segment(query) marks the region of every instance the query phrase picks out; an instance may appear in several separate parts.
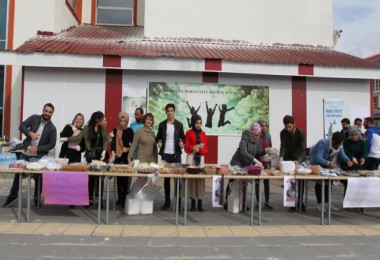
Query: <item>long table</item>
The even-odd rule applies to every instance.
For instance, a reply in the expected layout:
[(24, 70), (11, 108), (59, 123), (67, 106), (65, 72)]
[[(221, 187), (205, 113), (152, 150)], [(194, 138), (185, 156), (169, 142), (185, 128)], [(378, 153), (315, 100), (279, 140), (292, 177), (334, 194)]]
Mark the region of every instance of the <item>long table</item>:
[[(254, 193), (255, 181), (259, 180), (258, 220), (257, 225), (261, 225), (262, 217), (262, 209), (261, 205), (262, 195), (262, 180), (269, 179), (267, 180), (283, 179), (285, 175), (276, 175), (278, 176), (264, 175), (257, 176), (249, 175), (224, 175), (225, 180), (226, 179), (244, 180), (251, 183), (251, 197), (250, 220), (250, 225), (253, 226), (254, 210)], [(175, 212), (176, 214), (176, 225), (178, 225), (179, 217), (180, 180), (184, 179), (184, 197), (185, 201), (184, 206), (184, 219), (183, 224), (187, 226), (187, 188), (189, 179), (212, 179), (214, 175), (196, 174), (189, 174), (160, 174), (160, 178), (174, 178), (177, 183), (177, 188), (175, 192), (176, 202)], [(22, 179), (24, 174), (26, 174), (28, 179), (27, 192), (27, 212), (26, 221), (30, 223), (30, 201), (31, 179), (31, 174), (41, 174), (46, 171), (44, 170), (35, 171), (37, 170), (11, 169), (0, 169), (0, 173), (5, 174), (18, 174), (19, 182), (18, 209), (17, 220), (21, 223), (22, 199)], [(327, 180), (329, 188), (328, 191), (329, 196), (328, 203), (328, 217), (327, 224), (331, 225), (331, 182), (335, 180), (346, 180), (351, 178), (347, 176), (329, 177), (318, 175), (305, 175), (295, 174), (294, 176), (296, 180), (305, 181), (306, 183), (309, 181), (320, 181), (322, 185), (321, 194), (322, 199), (321, 203), (322, 208), (324, 208), (324, 188)], [(104, 223), (109, 224), (109, 200), (110, 194), (109, 181), (110, 177), (147, 177), (147, 174), (131, 173), (99, 172), (83, 172), (90, 175), (99, 177), (99, 183), (101, 183), (102, 177), (105, 177), (106, 183), (106, 219)], [(98, 225), (101, 221), (101, 203), (98, 203)], [(324, 225), (324, 211), (321, 209), (320, 224)], [(101, 194), (101, 185), (99, 185), (99, 194)], [(306, 204), (307, 202), (307, 191), (306, 193)], [(39, 190), (42, 187), (38, 187)]]

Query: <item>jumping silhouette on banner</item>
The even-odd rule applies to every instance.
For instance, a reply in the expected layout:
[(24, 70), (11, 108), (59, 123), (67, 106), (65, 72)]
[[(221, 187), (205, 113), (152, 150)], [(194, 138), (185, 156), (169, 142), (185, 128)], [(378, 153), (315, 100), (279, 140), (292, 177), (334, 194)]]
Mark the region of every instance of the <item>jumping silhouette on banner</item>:
[[(187, 104), (190, 110), (191, 117), (196, 114), (197, 114), (197, 113), (199, 110), (201, 106), (201, 102), (199, 106), (195, 111), (195, 108), (189, 105), (188, 101), (186, 101)], [(190, 118), (186, 118), (188, 123), (189, 128), (192, 128), (191, 121), (190, 123)]]
[(205, 126), (209, 128), (212, 128), (212, 119), (216, 109), (217, 105), (218, 104), (215, 104), (214, 109), (208, 107), (208, 104), (206, 100), (205, 104), (206, 103), (207, 116), (207, 120)]
[(220, 112), (220, 116), (218, 124), (218, 127), (225, 126), (227, 124), (231, 124), (231, 122), (229, 120), (225, 121), (225, 116), (227, 112), (232, 110), (236, 107), (234, 107), (227, 109), (227, 105), (226, 104), (222, 104), (222, 110), (219, 105), (219, 107), (218, 107)]

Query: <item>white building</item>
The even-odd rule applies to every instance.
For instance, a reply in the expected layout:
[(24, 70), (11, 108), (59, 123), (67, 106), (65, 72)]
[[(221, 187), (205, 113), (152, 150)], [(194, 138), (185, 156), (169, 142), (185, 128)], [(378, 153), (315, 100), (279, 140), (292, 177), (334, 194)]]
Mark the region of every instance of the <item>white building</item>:
[[(43, 103), (52, 102), (56, 108), (53, 120), (59, 131), (80, 110), (88, 119), (91, 113), (97, 110), (105, 111), (110, 129), (117, 124), (116, 115), (122, 108), (122, 91), (123, 87), (147, 88), (149, 82), (176, 82), (199, 83), (206, 82), (226, 84), (258, 86), (269, 86), (269, 124), (274, 146), (279, 147), (279, 133), (283, 127), (281, 118), (288, 113), (296, 117), (296, 125), (307, 133), (307, 145), (311, 145), (324, 136), (323, 98), (339, 98), (344, 100), (343, 116), (354, 119), (354, 110), (372, 111), (370, 79), (380, 78), (380, 69), (379, 65), (333, 50), (332, 0), (301, 0), (279, 1), (245, 0), (128, 0), (124, 1), (114, 0), (48, 0), (28, 1), (0, 0), (0, 8), (7, 5), (5, 44), (6, 51), (0, 52), (0, 64), (5, 64), (4, 103), (4, 134), (18, 137), (18, 126), (21, 120), (34, 113), (40, 113)], [(210, 163), (228, 163), (240, 140), (240, 136), (209, 136), (211, 151), (206, 161)], [(0, 47), (2, 42), (0, 27)]]

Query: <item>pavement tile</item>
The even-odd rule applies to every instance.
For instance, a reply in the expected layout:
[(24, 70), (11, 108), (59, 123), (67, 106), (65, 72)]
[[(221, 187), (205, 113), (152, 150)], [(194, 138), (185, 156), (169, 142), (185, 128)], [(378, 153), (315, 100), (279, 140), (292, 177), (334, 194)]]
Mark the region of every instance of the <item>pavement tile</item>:
[(11, 228), (12, 223), (2, 222), (0, 222), (0, 233), (2, 233), (7, 230)]
[(261, 236), (261, 235), (257, 229), (253, 227), (249, 226), (231, 226), (229, 227), (231, 231), (235, 237), (257, 237)]
[(124, 225), (123, 227), (122, 236), (133, 237), (148, 237), (150, 234), (150, 226), (146, 226), (136, 225), (137, 226)]
[(233, 236), (233, 234), (231, 230), (230, 230), (228, 226), (205, 226), (204, 228), (205, 232), (208, 237), (228, 237)]
[(380, 231), (377, 227), (377, 225), (375, 225), (375, 227), (371, 225), (350, 225), (349, 227), (358, 232), (362, 235), (366, 235), (371, 236), (380, 235)]
[(153, 237), (174, 237), (178, 236), (177, 227), (175, 226), (151, 226), (150, 229), (150, 236)]
[(96, 225), (95, 224), (91, 225), (87, 224), (71, 224), (73, 225), (69, 225), (63, 234), (66, 235), (76, 235), (91, 236), (93, 233), (96, 227)]
[(58, 235), (63, 234), (69, 225), (70, 224), (52, 223), (45, 223), (38, 227), (33, 233), (34, 234), (54, 235)]
[(265, 227), (267, 226), (259, 226), (254, 228), (263, 236), (287, 236), (287, 235), (284, 231), (277, 227), (273, 226)]
[(98, 225), (95, 229), (93, 233), (94, 236), (121, 236), (123, 230), (122, 226), (118, 225)]
[(200, 226), (178, 226), (177, 231), (178, 229), (178, 236), (181, 237), (206, 237), (206, 234), (204, 229)]
[(4, 229), (3, 233), (12, 234), (31, 234), (43, 224), (39, 223), (12, 223), (8, 228)]
[(310, 236), (313, 234), (308, 231), (302, 226), (298, 226), (294, 225), (292, 226), (281, 226), (277, 227), (279, 228), (283, 231), (289, 236)]

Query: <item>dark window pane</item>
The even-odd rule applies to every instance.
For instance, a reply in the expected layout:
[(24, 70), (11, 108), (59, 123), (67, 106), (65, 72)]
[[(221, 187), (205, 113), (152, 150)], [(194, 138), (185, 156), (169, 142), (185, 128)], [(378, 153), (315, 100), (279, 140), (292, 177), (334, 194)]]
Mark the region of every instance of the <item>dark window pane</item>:
[(0, 40), (4, 40), (6, 36), (7, 12), (7, 0), (0, 0)]
[(97, 19), (97, 23), (106, 24), (111, 24), (128, 25), (132, 25), (132, 21), (133, 19), (132, 14), (132, 10), (106, 10), (98, 9)]
[(98, 6), (115, 7), (127, 7), (132, 8), (134, 4), (134, 0), (98, 0)]
[(0, 50), (3, 49), (5, 49), (5, 41), (0, 41)]
[[(0, 66), (0, 107), (3, 107), (3, 100), (4, 84), (4, 66)], [(0, 126), (2, 122), (3, 121), (0, 121)]]

